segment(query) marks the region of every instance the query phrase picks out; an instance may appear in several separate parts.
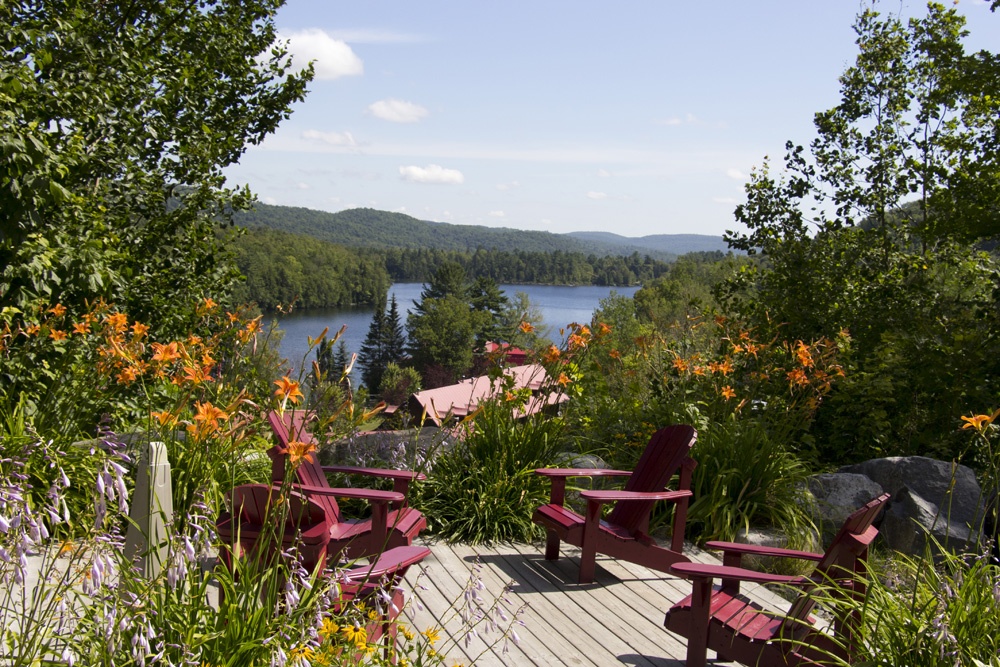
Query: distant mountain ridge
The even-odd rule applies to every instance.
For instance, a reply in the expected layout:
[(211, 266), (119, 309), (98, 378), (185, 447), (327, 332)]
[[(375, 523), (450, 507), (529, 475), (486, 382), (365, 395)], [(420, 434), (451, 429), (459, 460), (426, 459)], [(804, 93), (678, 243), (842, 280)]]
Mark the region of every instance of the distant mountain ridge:
[(538, 252), (573, 252), (603, 256), (625, 256), (636, 253), (671, 262), (676, 256), (690, 252), (729, 250), (721, 237), (694, 234), (658, 235), (634, 238), (603, 232), (574, 232), (566, 234), (424, 221), (405, 214), (366, 208), (350, 209), (334, 213), (298, 207), (279, 206), (257, 203), (256, 210), (236, 213), (233, 220), (241, 226), (270, 228), (307, 236), (349, 247), (390, 248), (421, 248), (464, 251), (473, 251), (478, 248)]

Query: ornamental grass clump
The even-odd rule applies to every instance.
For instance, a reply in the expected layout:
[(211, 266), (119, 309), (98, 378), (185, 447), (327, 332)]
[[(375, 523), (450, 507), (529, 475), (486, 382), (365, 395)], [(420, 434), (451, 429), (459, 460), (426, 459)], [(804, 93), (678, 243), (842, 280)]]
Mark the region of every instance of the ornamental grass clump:
[(560, 447), (563, 425), (560, 419), (538, 415), (518, 419), (516, 413), (523, 404), (514, 392), (482, 403), (472, 418), (463, 424), (464, 433), (453, 447), (437, 456), (427, 481), (422, 486), (418, 506), (428, 519), (431, 529), (451, 541), (475, 544), (513, 541), (528, 542), (544, 533), (531, 520), (532, 510), (548, 500), (548, 485), (533, 470), (552, 464)]

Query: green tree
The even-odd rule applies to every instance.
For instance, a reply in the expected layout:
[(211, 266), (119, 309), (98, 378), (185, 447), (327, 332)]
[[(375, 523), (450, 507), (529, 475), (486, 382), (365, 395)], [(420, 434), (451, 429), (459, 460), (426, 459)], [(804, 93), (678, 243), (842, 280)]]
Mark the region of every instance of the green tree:
[(379, 396), (390, 405), (401, 405), (405, 403), (410, 395), (421, 390), (421, 378), (415, 369), (408, 367), (402, 367), (391, 361), (386, 366), (379, 389)]
[(384, 346), (386, 325), (385, 306), (384, 301), (379, 303), (374, 312), (372, 321), (365, 339), (361, 347), (358, 359), (358, 363), (362, 370), (362, 383), (372, 392), (379, 386), (385, 366), (385, 355)]
[(482, 349), (486, 342), (498, 340), (501, 335), (501, 320), (504, 310), (508, 303), (508, 298), (492, 278), (480, 276), (468, 287), (469, 302), (473, 311), (480, 315), (481, 327), (476, 333), (476, 347)]
[[(407, 323), (412, 361), (416, 368), (422, 370), (426, 386), (438, 386), (455, 381), (471, 367), (475, 345), (475, 337), (482, 324), (482, 314), (474, 312), (469, 304), (452, 295), (441, 298), (422, 299), (421, 313), (411, 313)], [(435, 376), (432, 383), (430, 375)]]
[(4, 267), (0, 282), (3, 305), (23, 308), (38, 301), (61, 302), (73, 311), (100, 297), (115, 303), (162, 333), (178, 332), (193, 320), (196, 303), (205, 296), (223, 296), (236, 275), (217, 231), (233, 211), (249, 206), (250, 192), (224, 190), (222, 168), (235, 162), (249, 145), (261, 142), (304, 96), (312, 71), (291, 72), (285, 49), (277, 45), (272, 16), (281, 3), (274, 0), (136, 0), (126, 3), (73, 0), (37, 0), (0, 4), (0, 263)]
[(876, 454), (956, 455), (955, 427), (959, 415), (973, 405), (990, 402), (1000, 388), (995, 379), (1000, 368), (1000, 330), (995, 317), (1000, 271), (995, 260), (969, 246), (998, 233), (996, 143), (1000, 135), (1000, 67), (994, 54), (964, 52), (964, 20), (953, 10), (931, 3), (926, 16), (905, 22), (866, 10), (857, 19), (859, 57), (841, 79), (841, 102), (833, 109), (816, 115), (817, 137), (808, 150), (789, 143), (782, 177), (775, 177), (767, 164), (754, 172), (747, 186), (747, 203), (736, 208), (736, 217), (750, 232), (728, 235), (732, 246), (765, 256), (764, 263), (747, 266), (718, 292), (721, 299), (757, 324), (792, 342), (848, 330), (854, 342), (845, 356), (847, 376), (820, 410), (815, 426), (818, 444), (814, 454), (824, 463)]

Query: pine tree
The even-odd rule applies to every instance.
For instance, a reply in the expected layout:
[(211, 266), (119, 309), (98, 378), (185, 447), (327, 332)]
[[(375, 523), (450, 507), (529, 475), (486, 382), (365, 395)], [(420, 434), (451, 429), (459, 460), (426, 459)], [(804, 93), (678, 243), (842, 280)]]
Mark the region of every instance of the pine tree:
[(406, 355), (406, 337), (400, 317), (397, 300), (394, 294), (390, 303), (388, 314), (384, 321), (383, 336), (383, 357), (384, 361), (383, 368), (390, 363), (399, 364)]
[(384, 332), (386, 328), (385, 301), (383, 300), (378, 305), (375, 310), (369, 331), (361, 348), (358, 359), (358, 363), (362, 370), (362, 383), (372, 392), (376, 391), (380, 384), (382, 375), (385, 367), (383, 342), (385, 337)]

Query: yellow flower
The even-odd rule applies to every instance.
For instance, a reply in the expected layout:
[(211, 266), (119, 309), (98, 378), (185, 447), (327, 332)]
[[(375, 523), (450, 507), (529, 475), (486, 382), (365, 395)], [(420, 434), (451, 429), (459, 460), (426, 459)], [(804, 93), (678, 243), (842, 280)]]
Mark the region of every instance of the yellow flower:
[(341, 630), (340, 626), (329, 618), (323, 618), (319, 634), (328, 639), (336, 635)]
[(347, 640), (359, 647), (365, 646), (367, 639), (367, 631), (356, 622), (353, 626), (347, 626), (342, 628), (342, 632)]
[(407, 641), (412, 641), (415, 637), (415, 635), (411, 629), (405, 626), (401, 626), (399, 629), (402, 633), (404, 637)]
[(430, 626), (422, 633), (428, 640), (432, 644), (439, 640), (441, 631), (440, 628), (435, 628), (434, 626)]

